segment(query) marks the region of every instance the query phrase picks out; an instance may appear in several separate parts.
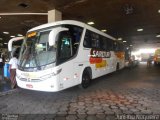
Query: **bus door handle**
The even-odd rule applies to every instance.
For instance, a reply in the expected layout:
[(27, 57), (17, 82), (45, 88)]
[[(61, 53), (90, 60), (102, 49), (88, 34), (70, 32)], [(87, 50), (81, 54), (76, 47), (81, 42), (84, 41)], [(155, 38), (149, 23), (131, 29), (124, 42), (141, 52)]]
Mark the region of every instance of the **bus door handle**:
[(79, 66), (83, 66), (83, 64), (79, 64)]

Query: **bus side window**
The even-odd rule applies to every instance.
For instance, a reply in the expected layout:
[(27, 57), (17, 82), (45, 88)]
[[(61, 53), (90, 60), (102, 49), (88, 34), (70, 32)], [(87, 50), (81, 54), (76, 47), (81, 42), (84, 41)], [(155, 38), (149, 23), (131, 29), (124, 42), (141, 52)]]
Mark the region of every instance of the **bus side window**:
[(124, 51), (124, 46), (125, 45), (121, 44), (120, 45), (121, 49), (120, 47), (121, 51)]
[(91, 36), (89, 31), (87, 29), (85, 35), (84, 39), (83, 46), (87, 48), (91, 48)]
[(118, 44), (119, 43), (115, 42), (114, 41), (113, 46), (114, 51), (116, 51), (117, 53), (118, 49)]
[(96, 48), (99, 49), (100, 48), (99, 35), (92, 32), (91, 35), (91, 46), (92, 48)]
[(100, 46), (101, 50), (103, 50), (107, 51), (107, 42), (105, 37), (101, 36), (100, 42)]
[(112, 40), (111, 40), (107, 38), (105, 38), (106, 44), (106, 51), (112, 51), (113, 47), (112, 49), (113, 44), (112, 46)]

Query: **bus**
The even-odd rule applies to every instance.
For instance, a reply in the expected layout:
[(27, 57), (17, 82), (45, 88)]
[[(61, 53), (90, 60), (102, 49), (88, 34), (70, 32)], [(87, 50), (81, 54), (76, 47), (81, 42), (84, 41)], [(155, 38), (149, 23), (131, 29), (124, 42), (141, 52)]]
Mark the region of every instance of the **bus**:
[(64, 21), (59, 21), (38, 26), (28, 31), (24, 40), (21, 47), (19, 58), (18, 68), (16, 73), (16, 77), (17, 85), (21, 88), (38, 91), (55, 92), (59, 91), (78, 85), (83, 88), (87, 88), (90, 84), (91, 80), (96, 78), (121, 69), (125, 66), (125, 58), (124, 45), (118, 41), (114, 38), (96, 29), (84, 23), (72, 20), (62, 20)]
[(156, 49), (158, 50), (155, 50), (154, 57), (153, 56), (154, 60), (153, 58), (154, 62), (154, 65), (156, 65), (160, 64), (160, 49)]

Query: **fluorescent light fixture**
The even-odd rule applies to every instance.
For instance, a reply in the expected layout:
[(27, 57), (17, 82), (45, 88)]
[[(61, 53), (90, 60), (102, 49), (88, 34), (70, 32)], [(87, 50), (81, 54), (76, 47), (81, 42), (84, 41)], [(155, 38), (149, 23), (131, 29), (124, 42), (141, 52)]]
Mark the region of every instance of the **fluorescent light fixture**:
[(160, 13), (160, 9), (159, 8), (158, 13)]
[(24, 35), (21, 34), (17, 34), (18, 37), (22, 37)]
[(132, 47), (134, 45), (129, 45)]
[(160, 35), (155, 36), (158, 38), (160, 37)]
[(123, 41), (125, 43), (128, 41)]
[(155, 50), (157, 49), (153, 48), (147, 48), (143, 49), (141, 49), (140, 48), (139, 53), (155, 53)]
[(7, 44), (9, 43), (5, 43), (3, 44)]
[(123, 40), (121, 39), (123, 38), (118, 38), (119, 41)]
[(86, 24), (90, 25), (94, 25), (95, 23), (93, 22), (89, 22)]
[(12, 37), (16, 37), (13, 35), (11, 36), (10, 37), (14, 38)]
[(139, 32), (143, 31), (143, 29), (141, 28), (136, 30)]
[(106, 29), (104, 29), (100, 31), (104, 32), (108, 32), (107, 31)]
[(144, 49), (139, 49), (138, 51), (134, 51), (133, 50), (132, 55), (140, 55), (144, 53), (150, 54), (154, 54), (156, 49), (157, 48), (142, 48)]
[(5, 34), (9, 34), (9, 32), (2, 32)]

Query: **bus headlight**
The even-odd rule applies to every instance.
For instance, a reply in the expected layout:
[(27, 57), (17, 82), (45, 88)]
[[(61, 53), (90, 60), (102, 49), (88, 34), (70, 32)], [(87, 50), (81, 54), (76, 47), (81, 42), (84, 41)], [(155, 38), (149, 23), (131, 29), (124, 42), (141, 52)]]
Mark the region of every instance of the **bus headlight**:
[(51, 77), (56, 75), (60, 73), (62, 70), (63, 69), (59, 69), (59, 70), (53, 72), (53, 73), (45, 75), (39, 78), (42, 79), (43, 79), (43, 80), (51, 78)]
[(58, 74), (62, 71), (62, 69), (58, 69), (60, 70), (57, 70), (51, 74), (54, 76)]
[(22, 77), (20, 75), (16, 73), (16, 77), (19, 79)]

